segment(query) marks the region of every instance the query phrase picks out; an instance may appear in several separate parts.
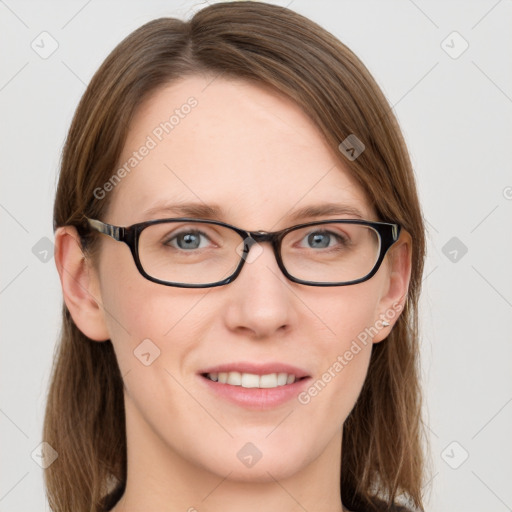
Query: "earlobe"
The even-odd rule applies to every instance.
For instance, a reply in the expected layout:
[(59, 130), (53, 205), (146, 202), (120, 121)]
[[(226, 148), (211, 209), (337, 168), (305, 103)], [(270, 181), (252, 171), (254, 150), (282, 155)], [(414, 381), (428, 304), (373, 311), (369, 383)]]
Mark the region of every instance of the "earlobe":
[(384, 340), (389, 334), (405, 306), (411, 274), (412, 240), (410, 234), (403, 229), (399, 239), (393, 246), (387, 256), (389, 258), (388, 285), (386, 293), (381, 298), (379, 304), (379, 319), (377, 320), (379, 331), (373, 339), (374, 344)]
[(97, 276), (92, 275), (95, 271), (90, 263), (84, 255), (76, 228), (72, 226), (65, 226), (57, 229), (55, 233), (55, 260), (61, 283), (65, 303), (77, 327), (89, 338), (96, 341), (106, 341), (110, 338), (104, 318), (99, 287), (94, 285), (97, 281)]

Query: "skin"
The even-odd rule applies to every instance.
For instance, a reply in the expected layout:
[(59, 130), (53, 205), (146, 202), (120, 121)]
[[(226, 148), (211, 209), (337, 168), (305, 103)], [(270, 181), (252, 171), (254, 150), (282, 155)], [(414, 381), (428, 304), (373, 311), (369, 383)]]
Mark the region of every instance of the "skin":
[[(66, 304), (78, 328), (95, 342), (112, 341), (124, 381), (128, 452), (128, 478), (126, 491), (114, 512), (132, 512), (146, 510), (193, 511), (342, 510), (339, 482), (343, 423), (355, 404), (366, 376), (372, 346), (369, 342), (307, 406), (294, 399), (281, 406), (263, 411), (246, 410), (208, 392), (196, 372), (212, 365), (235, 361), (284, 362), (305, 369), (316, 381), (364, 329), (372, 325), (396, 304), (404, 304), (410, 275), (411, 241), (404, 231), (375, 276), (364, 283), (342, 287), (310, 287), (291, 282), (281, 273), (269, 244), (261, 244), (262, 252), (231, 284), (208, 289), (186, 289), (163, 286), (146, 280), (137, 270), (127, 246), (102, 235), (97, 264), (84, 257), (74, 228), (67, 226), (56, 230), (56, 260)], [(150, 219), (171, 217), (165, 214), (143, 215), (144, 211), (160, 201), (196, 201), (223, 206), (225, 213), (221, 220), (249, 230), (278, 230), (294, 224), (286, 219), (296, 208), (331, 201), (359, 208), (365, 219), (378, 220), (362, 190), (328, 147), (318, 129), (296, 104), (267, 88), (239, 80), (193, 76), (159, 90), (137, 109), (120, 162), (125, 162), (167, 116), (193, 95), (199, 104), (114, 189), (104, 222), (124, 226)], [(149, 367), (142, 364), (132, 353), (142, 340), (150, 338), (162, 353)], [(249, 441), (261, 451), (263, 457), (249, 469), (235, 455)], [(386, 338), (398, 315), (371, 340), (376, 344)], [(337, 215), (321, 218), (351, 218)]]

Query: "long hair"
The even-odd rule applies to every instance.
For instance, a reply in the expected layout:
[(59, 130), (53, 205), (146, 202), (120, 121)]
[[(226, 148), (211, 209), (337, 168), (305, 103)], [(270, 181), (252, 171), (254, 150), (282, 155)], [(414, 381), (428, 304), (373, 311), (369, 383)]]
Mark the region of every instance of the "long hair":
[[(65, 143), (54, 208), (54, 228), (70, 224), (77, 227), (85, 253), (92, 255), (98, 239), (83, 228), (83, 217), (102, 218), (109, 203), (109, 197), (98, 201), (93, 192), (110, 178), (117, 167), (130, 122), (138, 106), (154, 92), (180, 78), (197, 74), (241, 78), (270, 87), (294, 101), (317, 124), (328, 144), (365, 191), (380, 220), (399, 223), (412, 236), (412, 272), (405, 308), (386, 340), (374, 346), (367, 377), (357, 402), (343, 427), (341, 494), (345, 506), (358, 510), (391, 510), (400, 499), (409, 506), (423, 511), (421, 487), (424, 465), (418, 361), (418, 303), (425, 252), (424, 226), (409, 155), (395, 116), (371, 74), (350, 49), (317, 24), (286, 8), (261, 2), (223, 2), (201, 9), (188, 21), (171, 18), (155, 19), (131, 33), (109, 55), (93, 77), (78, 106)], [(94, 512), (109, 509), (125, 490), (127, 472), (127, 452), (122, 379), (110, 339), (102, 344), (89, 339), (78, 329), (64, 303), (62, 328), (56, 349), (44, 421), (43, 438), (60, 454), (45, 471), (45, 482), (50, 508), (57, 512)], [(337, 147), (350, 135), (356, 135), (366, 148), (356, 160), (347, 159)]]

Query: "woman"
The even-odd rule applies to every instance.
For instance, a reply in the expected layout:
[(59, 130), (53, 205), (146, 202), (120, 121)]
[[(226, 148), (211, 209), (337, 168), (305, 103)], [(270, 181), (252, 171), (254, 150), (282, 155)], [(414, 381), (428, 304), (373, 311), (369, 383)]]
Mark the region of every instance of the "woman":
[(398, 125), (385, 98), (366, 68), (348, 48), (320, 27), (288, 9), (256, 2), (231, 2), (208, 6), (187, 22), (168, 18), (151, 21), (127, 37), (107, 58), (93, 78), (78, 107), (65, 145), (54, 213), (56, 260), (64, 296), (62, 333), (49, 392), (43, 438), (59, 455), (44, 473), (50, 505), (54, 511), (217, 510), (304, 510), (339, 511), (396, 510), (398, 502), (420, 511), (423, 464), (417, 359), (418, 353), (417, 310), (424, 256), (424, 228), (411, 165)]

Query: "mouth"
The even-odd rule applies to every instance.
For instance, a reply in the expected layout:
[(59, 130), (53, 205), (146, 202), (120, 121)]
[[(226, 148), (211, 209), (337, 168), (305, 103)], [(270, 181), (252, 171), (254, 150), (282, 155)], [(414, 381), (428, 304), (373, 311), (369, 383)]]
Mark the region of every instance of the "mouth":
[(222, 400), (226, 400), (243, 408), (261, 411), (271, 409), (285, 404), (297, 397), (300, 392), (307, 386), (312, 377), (306, 371), (291, 365), (279, 363), (258, 364), (246, 362), (220, 365), (204, 369), (198, 372), (198, 376), (205, 385), (206, 390)]
[(290, 385), (294, 383), (309, 378), (306, 376), (298, 377), (293, 373), (281, 372), (277, 373), (259, 374), (234, 371), (229, 372), (212, 372), (202, 373), (201, 376), (211, 381), (234, 386), (239, 386), (245, 388), (251, 388), (270, 389)]

